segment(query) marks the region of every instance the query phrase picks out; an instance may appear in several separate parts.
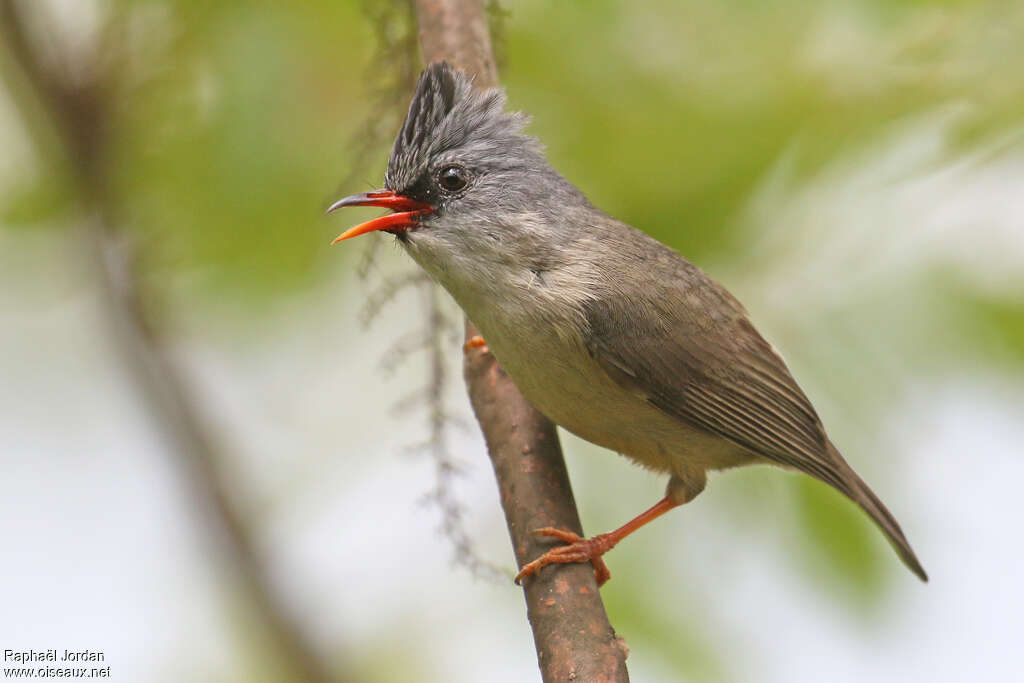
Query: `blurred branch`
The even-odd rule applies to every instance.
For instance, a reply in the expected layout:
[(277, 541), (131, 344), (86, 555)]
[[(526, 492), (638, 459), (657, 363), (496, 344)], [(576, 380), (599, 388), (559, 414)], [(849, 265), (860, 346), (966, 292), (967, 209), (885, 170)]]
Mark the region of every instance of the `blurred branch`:
[[(235, 486), (222, 468), (221, 448), (163, 342), (146, 305), (148, 299), (136, 269), (137, 257), (129, 240), (115, 228), (116, 200), (107, 183), (106, 134), (114, 82), (111, 68), (101, 66), (98, 59), (88, 67), (85, 78), (74, 78), (42, 59), (26, 28), (26, 13), (17, 0), (0, 0), (0, 34), (25, 83), (14, 82), (19, 75), (7, 68), (10, 91), (41, 154), (61, 154), (75, 176), (75, 188), (84, 209), (83, 241), (96, 266), (102, 300), (110, 317), (118, 347), (148, 409), (164, 433), (171, 450), (182, 457), (195, 495), (211, 511), (222, 532), (220, 539), (232, 563), (243, 590), (272, 637), (291, 680), (326, 683), (338, 679), (307, 640), (299, 625), (294, 622), (275, 588), (259, 552), (256, 536), (246, 523), (229, 489)], [(36, 106), (23, 86), (28, 87), (51, 122), (63, 149), (54, 149), (48, 131), (35, 120)]]
[[(550, 525), (583, 534), (554, 425), (526, 401), (492, 356), (477, 348), (466, 353), (464, 372), (470, 399), (487, 444), (517, 562), (520, 567), (544, 552), (547, 548), (532, 535), (530, 530)], [(543, 679), (547, 681), (627, 681), (626, 649), (610, 626), (590, 564), (568, 564), (526, 580), (523, 588)], [(415, 0), (422, 53), (428, 62), (446, 59), (475, 76), (477, 87), (493, 87), (499, 83), (486, 17), (480, 0)], [(467, 319), (464, 332), (467, 340), (478, 333)]]

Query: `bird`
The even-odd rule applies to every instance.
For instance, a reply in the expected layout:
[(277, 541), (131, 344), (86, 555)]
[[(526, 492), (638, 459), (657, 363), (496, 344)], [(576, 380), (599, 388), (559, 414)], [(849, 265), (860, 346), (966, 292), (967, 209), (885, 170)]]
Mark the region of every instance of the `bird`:
[(393, 212), (340, 233), (332, 244), (374, 231), (386, 231), (429, 276), (447, 290), (482, 335), (470, 344), (487, 348), (527, 400), (551, 421), (588, 441), (621, 454), (647, 468), (669, 476), (664, 498), (619, 529), (589, 538), (551, 527), (535, 531), (563, 542), (521, 568), (517, 583), (553, 564), (592, 562), (599, 586), (611, 577), (602, 556), (633, 531), (699, 495), (705, 487), (708, 472), (765, 463), (806, 474), (831, 486), (860, 506), (882, 531), (904, 564), (924, 582), (928, 577), (893, 515), (847, 462), (829, 438), (814, 407), (794, 379), (778, 351), (758, 333), (742, 304), (704, 271), (649, 235), (602, 212), (548, 163), (540, 141), (525, 132), (528, 116), (508, 109), (504, 90), (475, 88), (472, 78), (444, 60), (424, 68), (391, 151), (382, 189), (346, 197), (332, 204), (326, 213), (353, 206), (384, 207)]

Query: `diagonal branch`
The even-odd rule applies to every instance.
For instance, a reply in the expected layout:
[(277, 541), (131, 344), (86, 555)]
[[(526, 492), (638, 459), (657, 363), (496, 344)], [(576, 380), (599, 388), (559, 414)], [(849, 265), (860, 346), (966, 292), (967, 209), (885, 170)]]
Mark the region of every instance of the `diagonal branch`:
[[(85, 82), (72, 82), (65, 74), (43, 62), (26, 30), (24, 13), (15, 0), (0, 0), (0, 36), (18, 70), (5, 73), (9, 80), (21, 81), (9, 87), (40, 153), (50, 161), (67, 164), (75, 182), (74, 187), (83, 208), (83, 247), (93, 256), (101, 298), (115, 333), (115, 342), (143, 400), (172, 451), (181, 457), (194, 493), (221, 533), (217, 540), (234, 566), (239, 587), (271, 636), (290, 679), (315, 683), (339, 680), (332, 667), (321, 658), (287, 608), (259, 552), (258, 541), (232, 493), (233, 486), (223, 469), (222, 448), (163, 342), (149, 309), (129, 241), (115, 228), (116, 200), (106, 182), (105, 156), (109, 124), (111, 73), (95, 63)], [(40, 125), (34, 109), (39, 108), (51, 125)], [(30, 91), (36, 102), (22, 93)]]
[[(529, 532), (549, 525), (583, 534), (554, 425), (526, 401), (490, 354), (472, 349), (465, 357), (464, 374), (470, 399), (484, 435), (497, 480), (500, 496), (518, 565), (522, 566), (548, 549)], [(524, 581), (524, 591), (543, 681), (627, 681), (626, 648), (610, 626), (590, 564), (565, 565)], [(476, 77), (478, 87), (497, 86), (498, 80), (487, 22), (480, 0), (415, 0), (422, 51), (427, 62), (446, 59)], [(466, 320), (466, 339), (476, 334), (473, 324)]]

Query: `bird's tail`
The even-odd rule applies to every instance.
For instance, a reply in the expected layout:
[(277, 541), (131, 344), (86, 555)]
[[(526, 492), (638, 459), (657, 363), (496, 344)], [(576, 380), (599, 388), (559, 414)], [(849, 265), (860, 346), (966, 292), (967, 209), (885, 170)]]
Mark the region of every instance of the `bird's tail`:
[(891, 513), (871, 489), (845, 461), (831, 442), (829, 446), (835, 462), (841, 464), (844, 483), (843, 492), (863, 509), (864, 509), (886, 535), (890, 543), (905, 565), (924, 582), (928, 582), (928, 576), (903, 533), (901, 528)]

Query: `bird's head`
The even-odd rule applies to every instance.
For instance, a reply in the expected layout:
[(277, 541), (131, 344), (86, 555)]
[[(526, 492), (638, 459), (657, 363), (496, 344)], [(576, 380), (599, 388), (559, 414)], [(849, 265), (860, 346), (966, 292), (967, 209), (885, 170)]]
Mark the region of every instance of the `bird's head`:
[(530, 252), (551, 241), (551, 226), (563, 206), (585, 203), (581, 193), (549, 167), (538, 141), (522, 132), (527, 119), (522, 113), (505, 111), (505, 94), (498, 89), (476, 90), (470, 78), (443, 61), (429, 65), (421, 75), (407, 115), (390, 155), (384, 189), (345, 197), (332, 205), (327, 213), (349, 206), (380, 206), (396, 212), (353, 227), (335, 238), (336, 242), (381, 229), (395, 235), (410, 254), (428, 270), (447, 269), (468, 257), (479, 263), (506, 260), (515, 253)]

